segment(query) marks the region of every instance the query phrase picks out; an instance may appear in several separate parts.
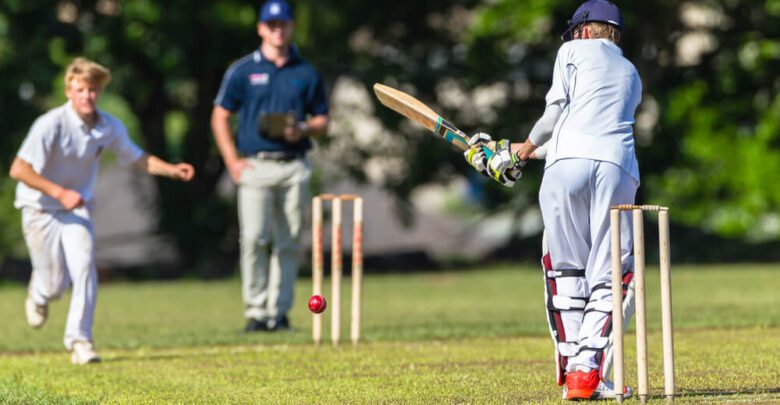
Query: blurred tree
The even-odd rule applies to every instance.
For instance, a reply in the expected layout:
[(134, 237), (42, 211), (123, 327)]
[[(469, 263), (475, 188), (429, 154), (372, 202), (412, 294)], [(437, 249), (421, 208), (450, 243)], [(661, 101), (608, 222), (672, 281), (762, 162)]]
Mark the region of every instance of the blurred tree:
[(5, 152), (0, 157), (0, 169), (4, 174), (0, 178), (0, 239), (0, 261), (9, 255), (24, 255), (26, 251), (21, 235), (21, 216), (13, 206), (14, 195), (16, 182), (11, 180), (5, 175), (24, 135), (34, 119), (42, 110), (42, 106), (52, 89), (52, 78), (60, 72), (61, 68), (52, 59), (58, 57), (58, 51), (69, 45), (60, 36), (64, 31), (49, 8), (44, 9), (42, 1), (38, 6), (25, 1), (8, 1), (0, 4), (0, 74), (4, 78), (0, 83), (0, 121), (4, 125), (5, 136), (0, 137), (0, 148)]
[[(167, 160), (192, 162), (198, 171), (194, 184), (183, 184), (156, 177), (158, 198), (156, 212), (161, 232), (173, 237), (183, 259), (182, 268), (190, 268), (200, 260), (215, 255), (223, 244), (219, 243), (234, 217), (234, 207), (213, 192), (222, 169), (220, 161), (212, 148), (209, 126), (211, 102), (218, 88), (222, 74), (231, 61), (258, 45), (252, 31), (256, 13), (254, 4), (234, 1), (217, 1), (197, 4), (187, 1), (158, 2), (142, 0), (61, 1), (54, 8), (49, 1), (10, 1), (0, 5), (0, 70), (7, 79), (3, 81), (2, 118), (10, 135), (3, 138), (5, 154), (0, 159), (0, 168), (5, 171), (34, 117), (61, 101), (61, 82), (61, 72), (75, 55), (84, 55), (112, 68), (113, 79), (100, 105), (129, 105), (131, 117), (123, 117), (132, 131), (137, 124), (137, 131), (130, 135), (152, 153)], [(0, 250), (9, 251), (7, 240), (20, 241), (17, 227), (8, 231), (10, 238), (0, 237)], [(3, 201), (11, 199), (12, 186), (3, 187)], [(5, 203), (2, 209), (18, 222), (18, 215)], [(53, 99), (48, 96), (54, 91), (58, 95)], [(118, 116), (117, 108), (108, 108)]]
[[(334, 137), (322, 143), (328, 156), (339, 156), (337, 166), (351, 177), (390, 189), (404, 202), (422, 184), (451, 181), (457, 173), (469, 177), (481, 196), (483, 209), (522, 210), (534, 207), (543, 164), (532, 164), (514, 189), (505, 189), (472, 173), (456, 150), (428, 135), (388, 109), (377, 108), (369, 89), (374, 82), (384, 82), (414, 94), (469, 133), (480, 130), (521, 142), (542, 110), (560, 34), (579, 2), (572, 0), (403, 0), (379, 3), (355, 0), (293, 0), (297, 17), (296, 41), (305, 57), (319, 68), (331, 90), (352, 101), (334, 100)], [(1, 138), (0, 170), (5, 171), (33, 119), (52, 105), (64, 65), (80, 53), (111, 67), (115, 78), (109, 87), (118, 108), (128, 108), (135, 119), (139, 140), (151, 152), (171, 161), (184, 160), (194, 163), (198, 174), (193, 185), (156, 179), (159, 198), (156, 211), (160, 230), (174, 239), (184, 261), (182, 268), (209, 268), (209, 260), (231, 252), (235, 245), (235, 204), (214, 191), (223, 168), (208, 128), (211, 104), (227, 65), (259, 45), (254, 26), (260, 1), (216, 0), (207, 2), (134, 0), (62, 0), (55, 5), (41, 0), (6, 0), (0, 3), (0, 115), (7, 135)], [(620, 2), (627, 28), (622, 46), (627, 57), (635, 63), (643, 79), (644, 101), (637, 114), (636, 135), (643, 182), (638, 201), (672, 205), (676, 222), (729, 236), (745, 236), (757, 240), (780, 236), (780, 189), (774, 183), (780, 169), (778, 76), (780, 0)], [(10, 207), (14, 183), (3, 177), (0, 181), (0, 255), (19, 251), (18, 213)], [(377, 178), (374, 167), (383, 166), (386, 174)]]
[(659, 138), (666, 149), (657, 148), (652, 158), (667, 154), (674, 156), (667, 166), (659, 167), (656, 175), (650, 178), (649, 191), (659, 200), (680, 208), (678, 219), (685, 224), (716, 232), (725, 236), (746, 237), (750, 240), (778, 239), (780, 235), (780, 189), (776, 181), (780, 168), (780, 105), (778, 73), (780, 69), (780, 2), (729, 1), (723, 2), (684, 3), (679, 8), (682, 27), (673, 33), (676, 45), (673, 64), (665, 67), (664, 83), (653, 93), (664, 107), (658, 129)]
[[(638, 201), (669, 205), (675, 209), (674, 218), (678, 223), (729, 237), (744, 237), (754, 241), (776, 239), (780, 236), (780, 189), (774, 181), (780, 171), (780, 106), (778, 73), (780, 66), (780, 2), (735, 1), (669, 1), (620, 3), (627, 29), (622, 46), (625, 54), (637, 67), (643, 80), (644, 100), (637, 113), (636, 138), (644, 185), (640, 190)], [(494, 133), (522, 140), (542, 108), (542, 97), (549, 85), (554, 52), (560, 44), (559, 35), (579, 2), (555, 0), (496, 0), (477, 7), (468, 42), (470, 54), (476, 56), (467, 73), (473, 83), (498, 81), (510, 84), (509, 88), (532, 90), (510, 93), (510, 102), (495, 111), (503, 120), (492, 127)], [(521, 187), (521, 193), (538, 190), (537, 176), (526, 176)], [(525, 204), (528, 198), (514, 193), (513, 199)]]

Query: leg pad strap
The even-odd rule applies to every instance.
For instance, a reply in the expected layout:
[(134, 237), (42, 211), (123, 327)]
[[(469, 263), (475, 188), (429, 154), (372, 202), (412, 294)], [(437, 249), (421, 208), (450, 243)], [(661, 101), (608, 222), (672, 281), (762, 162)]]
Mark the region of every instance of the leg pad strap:
[(561, 342), (557, 344), (558, 353), (563, 356), (570, 357), (577, 356), (580, 352), (589, 350), (592, 351), (602, 351), (610, 344), (609, 337), (592, 337), (579, 342)]
[(587, 298), (579, 297), (570, 297), (558, 295), (552, 295), (548, 304), (548, 310), (558, 311), (563, 310), (582, 310), (586, 308), (587, 302)]

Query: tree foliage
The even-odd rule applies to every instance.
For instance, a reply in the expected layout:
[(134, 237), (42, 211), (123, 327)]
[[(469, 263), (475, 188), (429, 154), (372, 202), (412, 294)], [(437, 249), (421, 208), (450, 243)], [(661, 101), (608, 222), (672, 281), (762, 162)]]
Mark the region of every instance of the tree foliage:
[[(469, 177), (485, 209), (524, 209), (534, 205), (543, 165), (530, 165), (522, 181), (510, 191), (473, 175), (458, 153), (387, 109), (376, 108), (365, 98), (374, 82), (382, 82), (412, 92), (469, 133), (479, 130), (521, 142), (542, 111), (560, 35), (578, 2), (567, 0), (421, 0), (378, 3), (353, 0), (294, 0), (297, 18), (295, 40), (305, 58), (317, 66), (332, 91), (346, 82), (361, 91), (356, 103), (338, 117), (332, 139), (322, 145), (327, 152), (341, 144), (339, 168), (357, 180), (374, 182), (406, 200), (418, 186), (434, 182), (446, 183), (458, 174)], [(219, 255), (234, 242), (234, 203), (214, 192), (224, 168), (210, 136), (209, 115), (222, 75), (230, 63), (258, 46), (254, 25), (259, 2), (217, 0), (208, 2), (133, 0), (63, 0), (53, 7), (51, 2), (39, 0), (7, 0), (0, 4), (0, 88), (0, 115), (7, 135), (1, 138), (0, 170), (6, 170), (33, 119), (62, 99), (59, 83), (64, 66), (76, 55), (84, 55), (110, 67), (114, 77), (108, 89), (118, 110), (126, 110), (134, 136), (148, 151), (168, 160), (193, 162), (198, 174), (193, 185), (156, 178), (159, 198), (156, 209), (160, 231), (172, 237), (188, 266)], [(651, 2), (619, 2), (627, 26), (622, 47), (643, 78), (644, 101), (637, 114), (637, 143), (643, 182), (638, 201), (671, 205), (679, 223), (730, 236), (746, 236), (753, 239), (777, 238), (780, 231), (780, 189), (774, 183), (780, 168), (778, 79), (780, 1), (741, 0), (680, 2), (666, 0)], [(19, 253), (18, 215), (9, 205), (14, 184), (4, 176), (0, 181), (1, 222), (13, 225), (0, 234), (0, 252)], [(395, 167), (395, 173), (376, 181), (366, 168), (376, 164)], [(381, 125), (375, 138), (368, 138), (366, 125), (374, 120)], [(348, 116), (359, 117), (359, 122), (348, 124)]]
[[(780, 188), (774, 184), (780, 169), (780, 134), (778, 130), (780, 51), (780, 2), (735, 1), (695, 1), (621, 2), (626, 28), (622, 47), (626, 56), (637, 66), (643, 81), (644, 101), (637, 114), (637, 145), (644, 186), (640, 190), (639, 201), (673, 206), (675, 220), (682, 224), (731, 237), (746, 237), (753, 240), (777, 239), (780, 234)], [(500, 0), (483, 7), (472, 30), (474, 41), (493, 36), (494, 51), (516, 47), (556, 49), (558, 34), (578, 3), (570, 1), (532, 1)], [(519, 63), (512, 63), (505, 71), (503, 80), (511, 80), (511, 70), (540, 58), (547, 67), (553, 57), (527, 52)], [(524, 68), (525, 73), (535, 71), (530, 65)]]

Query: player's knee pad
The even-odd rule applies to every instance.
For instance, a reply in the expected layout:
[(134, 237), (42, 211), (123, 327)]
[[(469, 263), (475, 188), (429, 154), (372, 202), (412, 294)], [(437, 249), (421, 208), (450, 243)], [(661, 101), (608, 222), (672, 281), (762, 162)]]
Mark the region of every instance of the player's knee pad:
[[(546, 247), (546, 234), (543, 238), (543, 250), (542, 265), (544, 274), (546, 313), (546, 317), (551, 336), (555, 345), (557, 383), (562, 386), (565, 382), (565, 375), (569, 357), (576, 355), (580, 347), (580, 342), (576, 341), (576, 332), (567, 337), (567, 328), (562, 315), (562, 311), (584, 312), (589, 298), (583, 296), (585, 292), (584, 285), (585, 269), (553, 269), (550, 255)], [(562, 278), (577, 278), (582, 280), (577, 283), (563, 282)]]
[[(614, 336), (612, 333), (612, 314), (610, 308), (607, 320), (603, 330), (602, 336), (608, 338), (608, 343), (601, 353), (597, 354), (596, 360), (599, 365), (599, 375), (603, 381), (607, 381), (613, 365), (613, 342)], [(633, 273), (633, 268), (629, 268), (623, 275), (623, 300), (622, 304), (623, 314), (623, 330), (621, 333), (625, 332), (635, 311), (635, 297)]]

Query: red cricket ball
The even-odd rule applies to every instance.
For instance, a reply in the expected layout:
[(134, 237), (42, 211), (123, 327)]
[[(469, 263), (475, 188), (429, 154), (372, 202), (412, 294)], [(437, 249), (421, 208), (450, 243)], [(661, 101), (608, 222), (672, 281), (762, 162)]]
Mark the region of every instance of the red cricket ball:
[(319, 295), (313, 295), (308, 302), (308, 306), (311, 312), (318, 314), (323, 312), (327, 308), (327, 303), (324, 297)]

